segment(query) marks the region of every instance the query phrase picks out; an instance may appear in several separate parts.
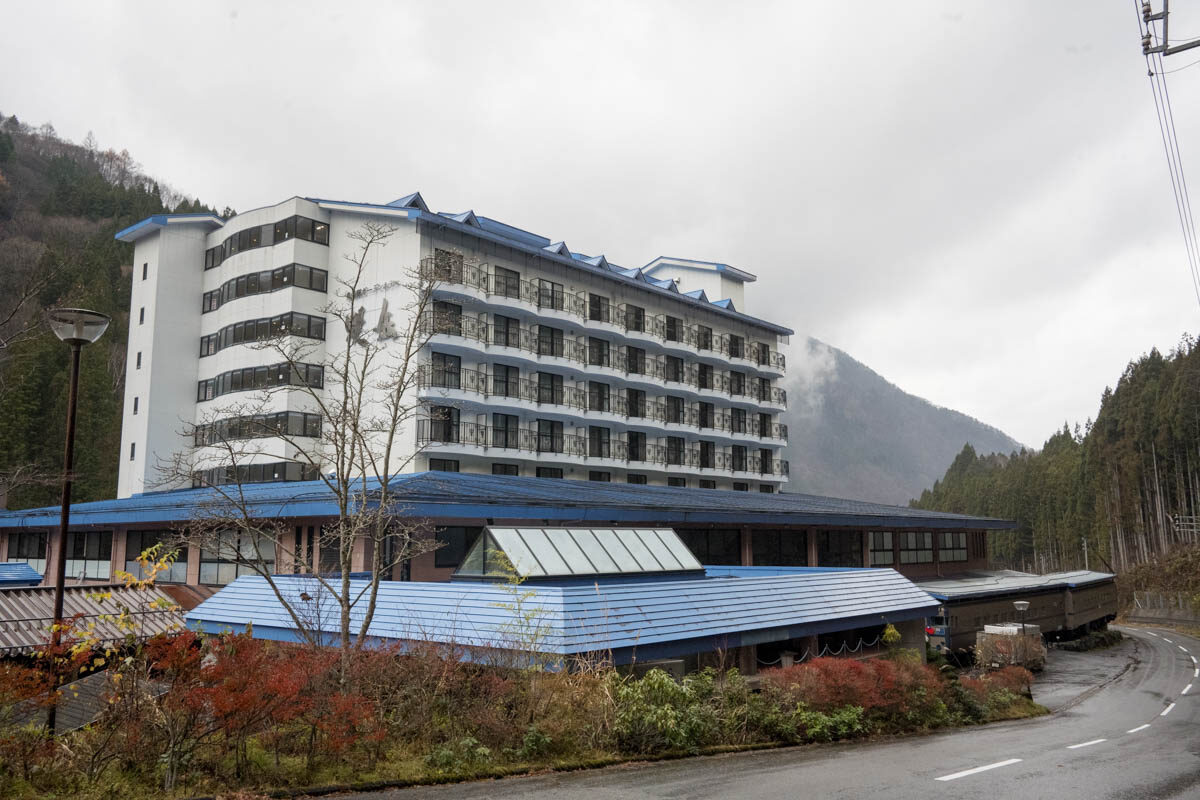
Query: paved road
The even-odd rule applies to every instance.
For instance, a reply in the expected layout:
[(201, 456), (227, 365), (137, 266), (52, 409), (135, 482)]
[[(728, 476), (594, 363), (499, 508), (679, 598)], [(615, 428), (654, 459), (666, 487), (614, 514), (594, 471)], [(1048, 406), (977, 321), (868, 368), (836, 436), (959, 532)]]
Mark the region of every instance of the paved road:
[[(1051, 679), (1050, 702), (1059, 709), (1049, 717), (875, 743), (814, 746), (437, 787), (423, 787), (354, 796), (356, 800), (447, 800), (451, 798), (722, 798), (856, 798), (886, 796), (891, 800), (946, 797), (1131, 799), (1200, 798), (1200, 640), (1157, 628), (1125, 629), (1134, 641), (1124, 649), (1133, 658), (1126, 669), (1100, 689), (1071, 698)], [(1095, 658), (1108, 658), (1111, 676), (1113, 655), (1090, 654), (1074, 663), (1096, 665)]]

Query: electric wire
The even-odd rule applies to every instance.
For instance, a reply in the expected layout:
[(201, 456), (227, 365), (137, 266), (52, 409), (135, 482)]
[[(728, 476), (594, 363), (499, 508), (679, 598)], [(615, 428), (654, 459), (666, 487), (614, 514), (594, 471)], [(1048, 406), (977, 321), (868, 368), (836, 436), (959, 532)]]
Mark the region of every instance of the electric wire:
[[(1198, 304), (1200, 304), (1200, 247), (1197, 243), (1194, 220), (1174, 123), (1173, 109), (1171, 105), (1160, 54), (1146, 54), (1146, 60), (1161, 138), (1167, 160), (1177, 214), (1185, 242), (1185, 250), (1192, 281)], [(1157, 31), (1150, 25), (1143, 26), (1138, 1), (1134, 0), (1134, 6), (1140, 32), (1152, 36), (1157, 45), (1158, 40)]]
[(1189, 68), (1198, 64), (1200, 64), (1200, 60), (1197, 60), (1183, 66), (1175, 69), (1162, 71), (1160, 74), (1165, 75), (1176, 73)]

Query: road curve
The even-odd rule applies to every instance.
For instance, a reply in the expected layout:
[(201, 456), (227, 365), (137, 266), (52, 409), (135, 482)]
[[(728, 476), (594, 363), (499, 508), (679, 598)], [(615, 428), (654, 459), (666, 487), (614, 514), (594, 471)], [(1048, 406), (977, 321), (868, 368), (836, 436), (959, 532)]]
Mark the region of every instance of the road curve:
[(959, 797), (1129, 799), (1200, 798), (1200, 640), (1157, 628), (1122, 629), (1134, 640), (1135, 659), (1129, 668), (1103, 687), (1050, 716), (873, 743), (802, 747), (435, 787), (423, 787), (355, 795), (356, 800), (418, 800), (448, 798), (740, 798), (776, 800), (804, 795), (826, 798), (915, 798)]

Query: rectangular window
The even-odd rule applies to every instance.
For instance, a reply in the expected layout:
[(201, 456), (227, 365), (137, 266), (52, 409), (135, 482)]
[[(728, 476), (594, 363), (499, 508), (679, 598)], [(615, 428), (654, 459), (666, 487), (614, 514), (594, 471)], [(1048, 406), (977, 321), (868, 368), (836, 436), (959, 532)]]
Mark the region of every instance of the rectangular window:
[(714, 530), (698, 529), (679, 529), (677, 532), (680, 538), (702, 564), (736, 566), (741, 564), (741, 538), (740, 531), (735, 529), (718, 529)]
[(544, 279), (538, 279), (538, 308), (546, 307), (561, 310), (564, 308), (564, 297), (563, 286), (558, 283)]
[(611, 482), (611, 473), (606, 471), (589, 471), (589, 481), (602, 482)]
[(710, 429), (714, 427), (715, 415), (715, 408), (713, 404), (708, 402), (699, 402), (698, 407), (699, 427)]
[(713, 382), (713, 369), (712, 365), (706, 364), (699, 364), (697, 371), (697, 386), (701, 389), (712, 389), (714, 385)]
[(25, 562), (38, 572), (44, 575), (47, 567), (47, 532), (9, 532), (8, 537), (8, 562)]
[(563, 357), (564, 351), (563, 330), (541, 325), (538, 328), (537, 354), (541, 356), (550, 356)]
[(774, 474), (774, 466), (773, 451), (767, 448), (759, 449), (759, 473), (765, 475), (770, 474)]
[(588, 409), (591, 411), (607, 412), (611, 410), (610, 391), (610, 385), (594, 381), (589, 381), (588, 386)]
[(682, 465), (685, 446), (685, 441), (683, 437), (669, 436), (666, 439), (666, 456), (667, 464), (672, 465)]
[[(139, 370), (142, 366), (142, 354), (139, 350), (136, 354), (135, 368)], [(201, 355), (206, 355), (202, 349)]]
[(536, 467), (536, 477), (540, 478), (561, 479), (564, 477), (562, 468), (542, 467)]
[(771, 387), (770, 380), (766, 378), (757, 378), (757, 385), (758, 389), (756, 399), (762, 402), (769, 402), (771, 399)]
[(563, 376), (545, 372), (538, 372), (538, 404), (545, 404), (562, 405), (564, 401)]
[(462, 335), (462, 306), (442, 301), (435, 301), (433, 305), (434, 319), (434, 333), (454, 335)]
[(435, 568), (457, 568), (460, 564), (481, 533), (482, 529), (477, 527), (438, 527), (435, 531), (435, 540), (440, 546), (434, 551)]
[(758, 424), (758, 432), (759, 438), (770, 438), (772, 431), (772, 418), (770, 414), (761, 412), (757, 414)]
[(611, 321), (611, 311), (609, 298), (595, 294), (589, 293), (588, 300), (589, 320), (607, 322)]
[(938, 561), (943, 563), (968, 561), (967, 549), (967, 534), (963, 532), (939, 532), (938, 541)]
[(594, 457), (607, 458), (611, 457), (611, 437), (609, 428), (600, 426), (589, 426), (588, 431), (589, 450), (588, 453), (589, 457)]
[(739, 358), (743, 357), (745, 350), (743, 337), (731, 334), (728, 338), (728, 353), (731, 358)]
[(625, 326), (627, 330), (636, 331), (645, 331), (645, 312), (644, 308), (633, 305), (627, 305), (625, 311)]
[(610, 361), (609, 356), (609, 342), (593, 337), (589, 337), (588, 344), (588, 363), (592, 366), (609, 366)]
[(126, 533), (125, 571), (138, 578), (147, 577), (138, 560), (142, 553), (157, 545), (159, 548), (156, 552), (154, 560), (160, 560), (172, 551), (176, 553), (174, 561), (166, 570), (158, 572), (155, 577), (155, 583), (177, 583), (182, 584), (187, 582), (188, 548), (177, 533), (167, 530), (155, 530), (151, 531), (130, 531)]
[(752, 534), (753, 566), (808, 566), (807, 532), (803, 530), (754, 530)]
[(626, 477), (626, 481), (628, 484), (641, 485), (647, 485), (647, 476), (643, 474), (628, 473)]
[(749, 492), (749, 484), (745, 482), (734, 482), (732, 485), (732, 489), (736, 491)]
[(492, 445), (496, 447), (515, 449), (519, 447), (519, 417), (515, 415), (495, 413), (492, 416)]
[(817, 542), (817, 566), (842, 567), (863, 567), (863, 537), (861, 531), (819, 531)]
[(730, 452), (730, 466), (733, 471), (747, 471), (747, 447), (740, 445), (732, 445)]
[(686, 479), (681, 477), (668, 477), (667, 484), (669, 487), (680, 488), (686, 488)]
[(312, 240), (314, 243), (328, 245), (329, 241), (329, 227), (327, 223), (315, 221), (313, 223)]
[(696, 325), (696, 345), (699, 350), (712, 350), (712, 328), (704, 325)]
[(747, 421), (746, 410), (741, 408), (731, 408), (729, 412), (730, 414), (730, 430), (734, 433), (746, 433)]
[(699, 467), (711, 469), (715, 467), (715, 442), (702, 440), (699, 443)]
[(631, 374), (645, 374), (646, 370), (646, 354), (644, 349), (631, 346), (626, 346), (626, 371)]
[(459, 472), (459, 461), (452, 459), (429, 458), (429, 471), (442, 472)]
[(702, 489), (716, 489), (716, 481), (711, 479), (700, 479), (698, 482), (698, 487)]
[(519, 476), (519, 467), (517, 464), (505, 463), (492, 463), (492, 474), (494, 475)]
[(729, 374), (729, 390), (731, 395), (736, 396), (741, 396), (745, 394), (746, 376), (744, 372), (731, 371)]
[(768, 484), (761, 484), (759, 487), (759, 492), (765, 494), (771, 494), (775, 493), (775, 486)]
[(66, 543), (65, 574), (67, 578), (92, 579), (101, 579), (106, 580), (111, 578), (112, 547), (112, 531), (90, 531), (88, 532), (69, 532)]
[(637, 431), (630, 431), (627, 435), (627, 459), (632, 462), (642, 462), (646, 460), (646, 433)]
[(510, 397), (517, 397), (519, 393), (519, 369), (514, 366), (497, 364), (493, 366), (492, 394), (497, 396)]
[(133, 399), (133, 403), (132, 414), (137, 415), (139, 406), (139, 399), (136, 395)]
[(664, 337), (666, 341), (679, 342), (682, 337), (682, 320), (674, 316), (666, 315), (664, 322)]
[(684, 399), (679, 397), (669, 396), (664, 398), (664, 412), (665, 422), (669, 423), (680, 424), (684, 423)]
[(666, 381), (683, 382), (684, 378), (684, 363), (682, 358), (668, 355), (664, 359), (664, 377)]
[(898, 533), (899, 541), (900, 564), (917, 564), (933, 562), (933, 536), (931, 532), (917, 532), (907, 531)]
[(632, 418), (644, 418), (646, 415), (646, 394), (644, 390), (634, 389), (626, 389), (626, 399), (627, 415)]
[(444, 406), (433, 406), (430, 410), (430, 428), (432, 441), (444, 443), (459, 443), (459, 411), (456, 407)]
[(564, 449), (563, 426), (561, 421), (537, 419), (537, 452), (563, 453)]
[(143, 263), (142, 276), (142, 280), (145, 281), (148, 276), (148, 263)]
[(304, 217), (296, 217), (296, 238), (308, 241), (313, 240), (313, 233), (314, 221)]
[(512, 298), (520, 298), (520, 274), (516, 271), (497, 266), (493, 268), (493, 293), (502, 296)]
[(131, 461), (135, 460), (136, 448), (136, 443), (132, 442), (130, 444), (129, 456), (129, 460)]
[(893, 533), (888, 531), (875, 531), (871, 534), (870, 555), (870, 565), (874, 567), (881, 566), (892, 566), (895, 562)]
[(520, 347), (520, 323), (518, 319), (496, 314), (494, 318), (493, 343), (501, 346)]
[(770, 349), (768, 344), (759, 342), (760, 343), (756, 343), (756, 360), (759, 365), (765, 365), (769, 363), (770, 357)]
[(434, 352), (432, 356), (432, 386), (440, 388), (461, 389), (461, 356)]
[(223, 585), (231, 582), (238, 576), (260, 574), (255, 568), (274, 574), (275, 554), (275, 542), (264, 534), (256, 534), (249, 532), (223, 531), (206, 547), (200, 549), (200, 583), (206, 585)]

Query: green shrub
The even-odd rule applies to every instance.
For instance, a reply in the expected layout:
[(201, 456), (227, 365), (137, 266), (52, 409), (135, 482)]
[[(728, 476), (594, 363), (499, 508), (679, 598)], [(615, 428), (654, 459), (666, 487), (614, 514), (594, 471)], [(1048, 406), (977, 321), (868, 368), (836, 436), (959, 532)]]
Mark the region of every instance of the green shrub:
[(626, 752), (647, 753), (659, 750), (695, 750), (714, 741), (717, 728), (716, 717), (711, 708), (697, 699), (711, 692), (711, 669), (687, 678), (680, 684), (662, 670), (652, 669), (640, 679), (614, 677), (613, 693), (616, 707), (615, 731), (619, 748)]
[(809, 710), (800, 705), (794, 715), (797, 729), (802, 731), (806, 740), (816, 742), (826, 742), (854, 737), (863, 734), (866, 730), (863, 715), (863, 708), (856, 706), (847, 706), (828, 713), (819, 711)]
[(475, 771), (490, 764), (492, 760), (492, 751), (472, 737), (465, 737), (454, 744), (440, 746), (426, 756), (425, 761), (428, 766), (440, 772), (461, 774)]

